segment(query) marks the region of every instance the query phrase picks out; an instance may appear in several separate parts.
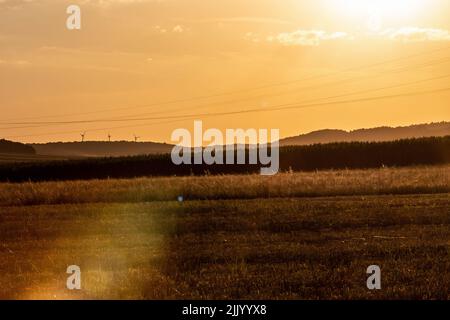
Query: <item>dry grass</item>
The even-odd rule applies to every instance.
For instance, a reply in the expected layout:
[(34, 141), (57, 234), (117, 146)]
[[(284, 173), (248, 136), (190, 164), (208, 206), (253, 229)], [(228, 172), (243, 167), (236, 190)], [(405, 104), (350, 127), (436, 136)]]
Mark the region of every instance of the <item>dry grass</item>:
[[(173, 202), (159, 202), (143, 204), (87, 204), (7, 208), (2, 213), (0, 259), (0, 297), (26, 299), (82, 298), (99, 299), (108, 298), (127, 299), (224, 298), (247, 299), (324, 299), (347, 298), (354, 299), (391, 298), (448, 299), (450, 290), (450, 237), (449, 194), (439, 195), (346, 197), (326, 198), (192, 201), (181, 204)], [(65, 269), (72, 264), (80, 265), (82, 272), (82, 290), (78, 292), (65, 290)], [(366, 289), (366, 267), (373, 263), (382, 267), (382, 290), (375, 292)]]
[[(0, 187), (0, 298), (16, 299), (177, 299), (381, 299), (450, 299), (450, 194), (448, 190), (448, 167), (433, 168), (394, 169), (288, 174), (273, 177), (237, 176), (169, 178), (33, 184), (4, 184)], [(82, 273), (82, 290), (73, 292), (66, 289), (66, 267), (73, 264), (80, 265)], [(382, 290), (371, 291), (366, 288), (366, 267), (373, 264), (380, 265), (382, 272)], [(193, 201), (161, 201), (167, 198), (174, 199), (181, 192)], [(136, 203), (144, 200), (162, 200), (144, 203)], [(380, 195), (383, 193), (406, 193), (393, 195)]]
[(320, 171), (311, 173), (284, 173), (269, 177), (257, 175), (237, 175), (145, 178), (121, 180), (104, 180), (28, 183), (13, 184), (7, 183), (0, 183), (0, 206), (8, 206), (75, 203), (136, 203), (152, 201), (172, 201), (182, 194), (186, 200), (242, 199), (291, 197), (305, 197), (351, 195), (409, 194), (418, 193), (443, 193), (450, 192), (450, 166), (435, 166), (437, 167), (393, 168), (366, 170)]

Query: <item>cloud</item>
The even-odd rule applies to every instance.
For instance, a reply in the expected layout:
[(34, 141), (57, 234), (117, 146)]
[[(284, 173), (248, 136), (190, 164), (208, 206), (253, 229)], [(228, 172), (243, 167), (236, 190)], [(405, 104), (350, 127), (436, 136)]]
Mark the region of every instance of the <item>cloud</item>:
[(269, 36), (266, 41), (279, 43), (286, 46), (316, 46), (320, 45), (323, 41), (338, 40), (349, 40), (353, 39), (350, 35), (344, 32), (328, 32), (320, 30), (297, 30), (293, 32), (289, 32), (281, 33), (275, 36)]
[(413, 42), (436, 41), (450, 41), (450, 32), (447, 30), (428, 28), (408, 27), (404, 27), (399, 29), (389, 29), (382, 32), (381, 35), (393, 40), (405, 42)]
[(164, 28), (158, 25), (157, 25), (153, 27), (156, 31), (156, 32), (161, 33), (167, 33), (167, 29)]
[(265, 24), (274, 24), (287, 25), (292, 24), (292, 22), (285, 20), (278, 19), (269, 17), (262, 17), (242, 16), (237, 17), (219, 17), (204, 19), (180, 19), (178, 18), (173, 20), (182, 22), (191, 23), (197, 23), (201, 24), (202, 23), (206, 24), (229, 23), (231, 24), (236, 23)]
[[(272, 43), (277, 43), (286, 46), (317, 46), (326, 41), (343, 40), (354, 40), (355, 37), (345, 32), (329, 32), (321, 30), (304, 30), (300, 29), (292, 32), (286, 32), (264, 38), (264, 37), (250, 32), (245, 35), (246, 39), (253, 42), (261, 42), (265, 40)], [(382, 39), (394, 41), (409, 42), (440, 41), (450, 41), (450, 31), (441, 29), (410, 27), (401, 27), (403, 28), (389, 29), (382, 31), (369, 34), (357, 34), (358, 38), (375, 37)]]
[(30, 65), (30, 62), (25, 60), (6, 60), (0, 59), (0, 65), (17, 66), (25, 66)]
[(158, 25), (157, 25), (152, 28), (158, 33), (160, 33), (165, 34), (169, 32), (176, 33), (182, 33), (188, 30), (190, 30), (185, 27), (181, 25), (176, 25), (173, 27), (165, 28)]
[(177, 25), (173, 28), (173, 32), (177, 33), (181, 33), (185, 30), (184, 29), (182, 26), (178, 25)]

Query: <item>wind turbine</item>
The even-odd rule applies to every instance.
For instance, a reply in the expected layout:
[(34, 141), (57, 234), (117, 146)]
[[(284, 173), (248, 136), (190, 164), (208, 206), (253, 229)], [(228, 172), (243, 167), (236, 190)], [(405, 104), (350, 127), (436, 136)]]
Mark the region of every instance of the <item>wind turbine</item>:
[(111, 135), (112, 134), (108, 133), (108, 141), (111, 142)]
[(134, 135), (134, 141), (137, 142), (140, 137), (135, 134)]
[(81, 138), (81, 142), (84, 142), (85, 138), (86, 132), (82, 132), (84, 133), (80, 133)]

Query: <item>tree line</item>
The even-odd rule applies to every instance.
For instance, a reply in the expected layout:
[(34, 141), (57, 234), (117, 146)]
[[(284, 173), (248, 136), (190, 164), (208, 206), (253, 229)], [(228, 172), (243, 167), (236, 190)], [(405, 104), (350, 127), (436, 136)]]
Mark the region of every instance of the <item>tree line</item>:
[[(425, 165), (440, 165), (450, 163), (450, 136), (442, 137), (408, 139), (386, 142), (350, 142), (280, 147), (280, 172), (287, 171), (310, 171), (330, 169), (355, 169)], [(12, 163), (0, 165), (0, 181), (20, 182), (25, 181), (82, 180), (88, 179), (131, 178), (147, 176), (176, 176), (218, 174), (238, 174), (259, 173), (261, 166), (257, 164), (221, 165), (216, 164), (210, 165), (174, 165), (169, 154), (154, 155), (108, 158), (94, 158), (75, 160), (64, 160), (28, 163)]]

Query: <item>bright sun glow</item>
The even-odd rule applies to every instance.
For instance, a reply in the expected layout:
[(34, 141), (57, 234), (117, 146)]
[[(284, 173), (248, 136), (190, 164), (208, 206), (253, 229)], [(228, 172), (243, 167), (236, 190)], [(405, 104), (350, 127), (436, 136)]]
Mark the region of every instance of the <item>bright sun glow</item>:
[(388, 17), (406, 17), (411, 16), (417, 13), (423, 6), (427, 2), (424, 0), (340, 0), (336, 2), (340, 9), (351, 15), (356, 15), (376, 13)]
[(425, 2), (425, 0), (342, 0), (338, 2), (343, 2), (343, 9), (348, 11), (350, 13), (360, 14), (361, 13), (369, 13), (372, 11), (377, 11), (383, 14), (388, 15), (396, 15), (405, 16), (417, 13), (422, 6)]
[(332, 0), (333, 5), (344, 15), (353, 18), (367, 19), (367, 26), (371, 29), (380, 29), (385, 21), (394, 22), (400, 19), (412, 19), (420, 13), (424, 8), (427, 0)]

